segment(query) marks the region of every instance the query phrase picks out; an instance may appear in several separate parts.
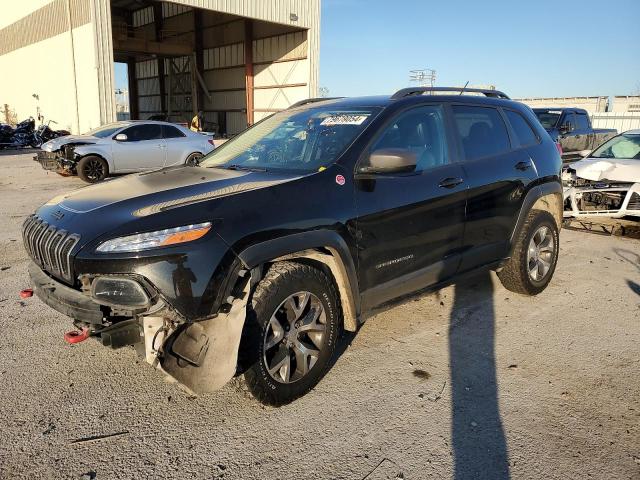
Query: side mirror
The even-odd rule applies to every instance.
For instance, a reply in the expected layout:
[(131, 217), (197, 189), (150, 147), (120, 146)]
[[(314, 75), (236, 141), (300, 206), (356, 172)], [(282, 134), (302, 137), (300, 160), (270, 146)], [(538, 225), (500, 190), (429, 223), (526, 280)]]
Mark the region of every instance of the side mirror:
[(567, 122), (562, 125), (559, 130), (561, 132), (560, 133), (564, 134), (572, 132), (574, 129), (573, 125), (571, 122)]
[(122, 142), (127, 141), (128, 138), (126, 134), (122, 133), (118, 134), (113, 138), (117, 141)]
[(359, 169), (359, 173), (368, 174), (381, 174), (404, 173), (409, 173), (415, 170), (417, 163), (417, 157), (416, 153), (408, 149), (396, 148), (386, 148), (377, 150), (371, 153), (369, 157), (368, 162)]

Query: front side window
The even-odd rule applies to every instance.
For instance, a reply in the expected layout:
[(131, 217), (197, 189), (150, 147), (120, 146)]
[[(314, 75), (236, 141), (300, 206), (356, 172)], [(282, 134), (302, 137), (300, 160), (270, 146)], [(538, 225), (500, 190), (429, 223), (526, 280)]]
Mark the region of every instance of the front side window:
[(260, 122), (213, 151), (200, 162), (200, 166), (239, 169), (277, 170), (301, 172), (311, 172), (333, 164), (379, 112), (379, 108), (370, 107), (354, 108), (349, 109), (326, 105), (288, 110), (277, 113)]
[(504, 110), (504, 111), (513, 130), (515, 132), (516, 138), (520, 146), (523, 147), (534, 145), (538, 143), (538, 137), (524, 117), (520, 114), (511, 110)]
[(448, 160), (443, 108), (439, 105), (434, 105), (415, 108), (401, 114), (387, 126), (370, 150), (372, 152), (382, 149), (395, 148), (410, 150), (416, 154), (417, 161), (415, 171), (421, 171), (447, 164)]
[(590, 156), (592, 158), (604, 158), (627, 159), (635, 159), (640, 160), (640, 134), (623, 134), (610, 139), (594, 151)]
[(576, 130), (588, 130), (589, 128), (589, 123), (587, 115), (583, 114), (576, 114), (575, 117), (576, 121), (576, 125), (575, 126)]
[(453, 106), (454, 121), (462, 143), (465, 161), (470, 161), (485, 157), (502, 154), (510, 150), (510, 142), (506, 126), (498, 110), (494, 108), (470, 106)]
[(122, 132), (127, 135), (127, 141), (132, 142), (150, 140), (158, 139), (162, 138), (162, 129), (160, 124), (145, 124), (141, 125), (136, 125), (129, 128)]
[(576, 126), (575, 115), (572, 113), (567, 113), (564, 118), (562, 124), (562, 126), (568, 127), (571, 126), (574, 130)]

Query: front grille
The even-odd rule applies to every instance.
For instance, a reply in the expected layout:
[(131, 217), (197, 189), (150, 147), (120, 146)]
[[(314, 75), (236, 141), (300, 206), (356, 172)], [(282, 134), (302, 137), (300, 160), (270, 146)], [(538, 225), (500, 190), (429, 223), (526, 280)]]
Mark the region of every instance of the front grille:
[(628, 211), (629, 210), (640, 210), (640, 195), (636, 192), (634, 192), (631, 197), (627, 206)]
[(23, 238), (25, 247), (31, 258), (42, 268), (53, 275), (71, 282), (73, 280), (70, 254), (73, 248), (81, 238), (78, 235), (69, 233), (64, 230), (58, 229), (54, 226), (47, 223), (35, 215), (31, 215), (25, 221), (23, 225)]

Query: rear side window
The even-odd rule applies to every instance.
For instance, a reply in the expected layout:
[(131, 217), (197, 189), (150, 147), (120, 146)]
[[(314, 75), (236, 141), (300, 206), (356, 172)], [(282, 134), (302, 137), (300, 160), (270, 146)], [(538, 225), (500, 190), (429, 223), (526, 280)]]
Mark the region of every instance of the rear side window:
[(453, 106), (454, 119), (458, 133), (462, 142), (464, 157), (466, 161), (470, 161), (481, 158), (501, 154), (510, 150), (510, 142), (506, 126), (499, 112), (494, 108), (470, 106)]
[(147, 140), (160, 139), (162, 135), (161, 130), (161, 124), (144, 124), (142, 125), (138, 125), (131, 127), (123, 132), (121, 133), (127, 134), (127, 142), (142, 141)]
[(532, 129), (530, 125), (522, 115), (514, 111), (508, 110), (504, 110), (514, 132), (515, 132), (516, 138), (520, 146), (523, 147), (530, 146), (538, 143), (539, 139)]
[(589, 122), (587, 116), (587, 115), (579, 113), (575, 114), (576, 124), (575, 126), (576, 130), (588, 130), (589, 128)]
[(163, 125), (162, 127), (163, 131), (163, 137), (166, 138), (178, 138), (185, 137), (185, 136), (180, 130), (175, 127), (167, 125)]

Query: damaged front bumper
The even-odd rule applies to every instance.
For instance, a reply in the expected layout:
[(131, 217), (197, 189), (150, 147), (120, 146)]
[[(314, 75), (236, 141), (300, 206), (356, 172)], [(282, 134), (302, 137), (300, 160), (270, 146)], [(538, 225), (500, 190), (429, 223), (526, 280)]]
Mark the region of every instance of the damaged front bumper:
[(640, 217), (640, 183), (594, 182), (585, 182), (580, 185), (568, 185), (564, 187), (564, 218), (597, 217), (620, 218), (627, 216), (633, 216)]
[(74, 319), (74, 325), (102, 344), (115, 349), (133, 345), (146, 361), (194, 393), (207, 393), (221, 388), (236, 374), (241, 336), (245, 321), (249, 288), (249, 277), (245, 279), (244, 286), (220, 312), (209, 318), (194, 322), (189, 322), (182, 318), (160, 298), (150, 293), (153, 300), (149, 306), (142, 310), (129, 311), (125, 308), (98, 303), (91, 295), (90, 285), (84, 285), (82, 291), (66, 285), (49, 276), (32, 262), (28, 268), (35, 294), (48, 306)]
[(75, 172), (76, 162), (73, 158), (73, 150), (64, 148), (56, 151), (49, 151), (41, 150), (37, 152), (33, 159), (41, 165), (44, 170), (50, 171), (54, 171), (62, 175), (71, 175)]

